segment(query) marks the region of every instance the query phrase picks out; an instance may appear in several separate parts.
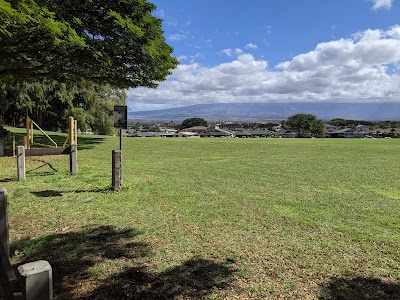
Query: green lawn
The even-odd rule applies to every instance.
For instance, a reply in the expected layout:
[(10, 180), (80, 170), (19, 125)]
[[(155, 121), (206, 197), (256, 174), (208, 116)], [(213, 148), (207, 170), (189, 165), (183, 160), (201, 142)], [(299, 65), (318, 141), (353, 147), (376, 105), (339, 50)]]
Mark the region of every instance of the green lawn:
[[(80, 136), (78, 156), (79, 170), (77, 175), (69, 177), (69, 156), (27, 157), (27, 180), (16, 182), (16, 159), (11, 157), (0, 158), (1, 170), (0, 183), (8, 192), (13, 260), (14, 264), (46, 258), (54, 268), (55, 299), (361, 299), (400, 299), (400, 139), (197, 139), (125, 138), (123, 151), (124, 189), (121, 193), (111, 193), (111, 151), (119, 147), (118, 137)], [(61, 141), (65, 135), (52, 135)]]

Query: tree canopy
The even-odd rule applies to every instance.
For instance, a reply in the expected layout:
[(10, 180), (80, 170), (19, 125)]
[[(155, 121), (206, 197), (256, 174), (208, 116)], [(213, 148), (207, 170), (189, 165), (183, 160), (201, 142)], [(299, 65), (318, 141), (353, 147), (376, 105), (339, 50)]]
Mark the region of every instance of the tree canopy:
[(284, 126), (297, 133), (297, 137), (303, 137), (307, 134), (322, 135), (324, 132), (324, 125), (322, 121), (318, 120), (316, 116), (311, 114), (297, 114), (292, 116), (291, 116), (285, 121)]
[(182, 128), (180, 129), (189, 128), (195, 126), (206, 126), (208, 125), (206, 120), (202, 118), (196, 117), (192, 118), (188, 118), (183, 121), (180, 127)]
[(177, 61), (171, 54), (173, 50), (165, 41), (161, 27), (162, 20), (155, 17), (151, 14), (157, 6), (144, 0), (41, 0), (0, 0), (0, 78), (12, 77), (27, 80), (57, 80), (61, 82), (83, 79), (122, 88), (143, 86), (154, 88), (170, 74), (170, 70), (176, 67)]

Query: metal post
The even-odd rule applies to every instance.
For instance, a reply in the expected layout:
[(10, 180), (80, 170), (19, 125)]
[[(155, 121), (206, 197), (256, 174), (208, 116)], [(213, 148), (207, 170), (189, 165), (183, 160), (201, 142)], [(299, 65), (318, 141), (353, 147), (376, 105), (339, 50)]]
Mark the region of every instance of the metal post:
[(9, 259), (10, 255), (9, 234), (9, 226), (8, 219), (7, 204), (8, 206), (7, 199), (7, 194), (5, 189), (1, 188), (0, 189), (0, 234), (4, 248)]
[(18, 180), (23, 180), (26, 178), (25, 161), (25, 147), (23, 146), (17, 146), (17, 168)]
[(121, 127), (119, 131), (120, 139), (120, 149), (122, 152), (122, 131)]
[(113, 150), (112, 153), (112, 188), (116, 191), (120, 191), (122, 188), (122, 151), (120, 150)]

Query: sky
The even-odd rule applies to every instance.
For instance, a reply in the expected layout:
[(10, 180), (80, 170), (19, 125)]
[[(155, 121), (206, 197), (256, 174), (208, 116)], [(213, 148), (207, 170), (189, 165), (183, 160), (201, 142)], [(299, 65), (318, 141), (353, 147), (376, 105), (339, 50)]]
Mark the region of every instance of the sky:
[(164, 36), (168, 44), (174, 48), (173, 56), (177, 58), (180, 64), (165, 81), (160, 83), (157, 89), (140, 88), (128, 90), (128, 106), (130, 111), (153, 110), (209, 103), (238, 103), (322, 101), (337, 102), (400, 102), (400, 0), (250, 0), (246, 1), (216, 0), (148, 0), (158, 6), (152, 14), (163, 20)]

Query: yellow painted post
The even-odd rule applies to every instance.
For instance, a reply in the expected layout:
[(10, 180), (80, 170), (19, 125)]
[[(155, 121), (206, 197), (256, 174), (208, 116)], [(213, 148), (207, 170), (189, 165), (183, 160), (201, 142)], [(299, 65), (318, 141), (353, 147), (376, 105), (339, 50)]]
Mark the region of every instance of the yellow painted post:
[(74, 133), (74, 127), (75, 127), (74, 125), (75, 121), (74, 123), (74, 119), (73, 117), (69, 117), (69, 136), (70, 144), (73, 145), (75, 140)]
[(30, 140), (30, 145), (34, 144), (33, 143), (33, 121), (30, 119), (29, 118), (30, 122), (30, 135), (31, 133)]
[(75, 132), (75, 136), (74, 134), (75, 139), (74, 144), (78, 145), (77, 144), (78, 130), (77, 131), (78, 126), (76, 125), (78, 125), (77, 120), (76, 119), (74, 123), (75, 127), (74, 125)]
[(70, 171), (71, 175), (72, 175), (76, 174), (78, 169), (77, 156), (77, 122), (73, 117), (69, 117), (69, 129), (70, 149)]
[(30, 149), (30, 128), (31, 128), (30, 124), (30, 120), (29, 116), (27, 116), (26, 121), (26, 145), (24, 145), (26, 149)]

